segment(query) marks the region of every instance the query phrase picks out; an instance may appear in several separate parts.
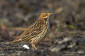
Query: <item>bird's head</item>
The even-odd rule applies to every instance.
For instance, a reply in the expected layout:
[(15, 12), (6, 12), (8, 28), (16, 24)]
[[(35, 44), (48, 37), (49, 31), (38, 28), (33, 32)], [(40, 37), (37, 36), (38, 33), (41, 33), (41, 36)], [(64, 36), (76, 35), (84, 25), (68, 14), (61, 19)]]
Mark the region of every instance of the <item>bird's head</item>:
[(44, 20), (48, 19), (48, 17), (53, 13), (41, 13), (40, 15), (40, 19)]

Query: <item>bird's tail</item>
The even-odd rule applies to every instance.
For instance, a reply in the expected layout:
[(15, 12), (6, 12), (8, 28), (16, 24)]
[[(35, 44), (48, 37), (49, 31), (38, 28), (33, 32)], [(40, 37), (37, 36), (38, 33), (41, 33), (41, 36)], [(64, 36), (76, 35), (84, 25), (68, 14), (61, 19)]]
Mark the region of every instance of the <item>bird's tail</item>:
[(10, 44), (13, 44), (21, 42), (21, 39), (17, 39), (19, 40), (15, 40), (8, 43)]

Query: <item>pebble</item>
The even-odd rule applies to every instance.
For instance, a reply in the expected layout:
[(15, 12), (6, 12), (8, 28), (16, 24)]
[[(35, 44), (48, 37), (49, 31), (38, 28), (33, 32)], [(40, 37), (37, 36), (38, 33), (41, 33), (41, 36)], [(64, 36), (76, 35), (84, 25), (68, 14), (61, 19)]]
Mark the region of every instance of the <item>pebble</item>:
[(30, 49), (31, 48), (27, 45), (25, 44), (22, 46), (26, 49)]

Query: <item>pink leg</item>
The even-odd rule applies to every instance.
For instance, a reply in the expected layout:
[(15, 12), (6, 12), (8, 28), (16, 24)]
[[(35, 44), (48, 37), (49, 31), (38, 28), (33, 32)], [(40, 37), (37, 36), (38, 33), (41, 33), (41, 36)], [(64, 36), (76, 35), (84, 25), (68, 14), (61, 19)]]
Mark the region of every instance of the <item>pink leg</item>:
[(33, 50), (37, 50), (37, 48), (34, 43), (35, 42), (31, 41), (32, 48)]

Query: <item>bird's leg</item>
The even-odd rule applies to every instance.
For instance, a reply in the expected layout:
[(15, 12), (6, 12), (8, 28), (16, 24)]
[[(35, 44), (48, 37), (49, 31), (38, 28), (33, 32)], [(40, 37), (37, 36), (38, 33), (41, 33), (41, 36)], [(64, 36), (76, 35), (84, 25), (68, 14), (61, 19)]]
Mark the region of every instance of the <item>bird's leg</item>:
[(46, 41), (47, 41), (51, 40), (48, 38), (43, 39)]
[(36, 47), (34, 42), (32, 40), (31, 42), (32, 48), (33, 50), (37, 50), (37, 47)]

